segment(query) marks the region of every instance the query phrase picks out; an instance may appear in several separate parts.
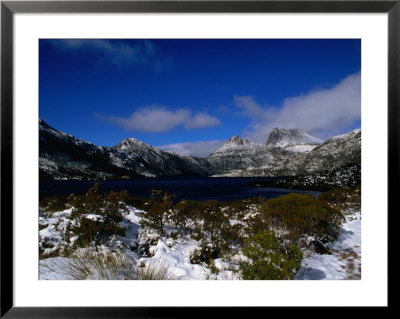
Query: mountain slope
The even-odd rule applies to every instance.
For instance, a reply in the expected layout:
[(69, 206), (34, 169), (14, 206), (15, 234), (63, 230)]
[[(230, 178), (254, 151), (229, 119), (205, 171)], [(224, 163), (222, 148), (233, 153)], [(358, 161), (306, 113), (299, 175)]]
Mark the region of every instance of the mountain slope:
[(361, 164), (361, 130), (357, 129), (345, 134), (329, 138), (323, 143), (316, 147), (310, 152), (302, 155), (297, 159), (299, 162), (297, 170), (297, 174), (313, 173), (317, 171), (332, 170), (338, 169), (338, 168), (353, 164)]
[(290, 129), (290, 130), (274, 128), (270, 134), (267, 142), (263, 144), (251, 143), (248, 140), (242, 139), (237, 135), (228, 140), (220, 149), (210, 155), (207, 159), (216, 170), (215, 176), (238, 176), (242, 177), (292, 175), (296, 174), (297, 168), (296, 166), (297, 162), (291, 162), (298, 154), (310, 152), (314, 148), (323, 141), (299, 129)]
[(131, 166), (126, 167), (117, 164), (110, 160), (114, 155), (109, 152), (108, 148), (98, 147), (90, 143), (54, 129), (42, 120), (39, 120), (39, 153), (40, 151), (39, 165), (40, 179), (99, 179), (117, 177), (133, 178), (140, 177)]
[(205, 158), (199, 158), (188, 156), (182, 156), (168, 151), (164, 151), (132, 138), (125, 139), (113, 147), (97, 146), (68, 134), (56, 130), (40, 119), (39, 124), (40, 135), (39, 146), (40, 154), (39, 163), (40, 177), (45, 180), (64, 179), (132, 179), (140, 177), (187, 176), (233, 176), (242, 177), (265, 176), (294, 176), (334, 170), (351, 165), (359, 165), (361, 161), (361, 131), (357, 130), (338, 136), (330, 138), (323, 142), (303, 131), (296, 129), (287, 130), (283, 129), (274, 129), (271, 133), (267, 142), (263, 144), (252, 143), (236, 135), (230, 139), (219, 149)]
[(113, 148), (98, 146), (52, 128), (42, 120), (39, 121), (40, 138), (39, 145), (40, 157), (39, 161), (40, 177), (44, 179), (128, 179), (147, 176), (201, 176), (208, 175), (209, 169), (208, 163), (203, 159), (185, 157), (166, 152), (134, 139), (126, 139)]
[(158, 176), (208, 176), (209, 168), (208, 162), (203, 159), (186, 156), (182, 156), (170, 152), (164, 151), (132, 138), (124, 140), (114, 147), (113, 150), (117, 151), (119, 155), (119, 159), (124, 163), (137, 163), (136, 170), (139, 173), (145, 176), (157, 177)]
[(260, 144), (245, 142), (237, 144), (232, 143), (234, 137), (229, 140), (218, 150), (207, 157), (207, 161), (211, 164), (215, 172), (214, 176), (250, 176), (244, 174), (249, 173), (252, 177), (254, 172), (251, 172), (251, 168), (261, 167), (267, 165), (272, 165), (278, 161), (280, 154), (274, 153), (272, 149), (268, 146)]
[(323, 141), (320, 139), (311, 135), (304, 131), (299, 129), (282, 129), (274, 128), (271, 132), (267, 141), (266, 144), (267, 145), (284, 148), (284, 147), (298, 145), (317, 145), (322, 143)]

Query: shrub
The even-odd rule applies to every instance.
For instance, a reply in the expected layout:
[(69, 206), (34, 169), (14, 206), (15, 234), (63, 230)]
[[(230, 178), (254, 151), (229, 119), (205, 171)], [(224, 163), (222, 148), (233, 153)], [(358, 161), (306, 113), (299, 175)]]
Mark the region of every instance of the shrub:
[(264, 217), (272, 227), (284, 228), (289, 231), (288, 239), (295, 242), (305, 234), (315, 236), (315, 238), (325, 242), (336, 238), (340, 227), (344, 219), (343, 215), (336, 209), (329, 206), (326, 202), (316, 199), (310, 195), (306, 195), (290, 193), (275, 199), (268, 200), (263, 203), (261, 209)]
[(73, 217), (79, 217), (84, 214), (104, 215), (103, 214), (104, 200), (103, 196), (101, 192), (101, 182), (96, 182), (92, 188), (90, 188), (86, 194), (78, 196), (71, 194), (70, 199), (73, 204), (73, 209), (71, 215)]
[(80, 222), (78, 226), (73, 227), (73, 231), (78, 237), (74, 242), (74, 246), (77, 247), (87, 247), (94, 241), (95, 241), (97, 245), (100, 239), (100, 234), (102, 225), (99, 222), (85, 218), (81, 218)]
[(118, 227), (117, 223), (111, 222), (107, 222), (97, 221), (82, 217), (80, 220), (79, 226), (74, 226), (73, 231), (78, 237), (74, 242), (74, 247), (86, 247), (91, 246), (92, 242), (96, 246), (100, 245), (102, 242), (106, 241), (109, 237), (114, 235), (121, 236), (125, 236), (125, 229)]
[(202, 238), (200, 241), (199, 246), (194, 250), (190, 256), (190, 262), (193, 264), (199, 264), (203, 263), (212, 264), (213, 260), (221, 257), (222, 251), (228, 249), (227, 243), (221, 239), (216, 238), (212, 241), (206, 238)]
[(208, 200), (203, 203), (203, 208), (200, 214), (199, 218), (201, 221), (197, 226), (195, 230), (200, 235), (201, 243), (199, 248), (200, 260), (208, 263), (212, 260), (220, 257), (222, 251), (228, 249), (229, 246), (230, 222), (227, 216), (222, 211), (220, 202), (216, 200)]
[[(126, 191), (118, 192), (111, 192), (105, 195), (101, 191), (101, 182), (96, 182), (94, 186), (88, 190), (87, 194), (80, 196), (71, 196), (70, 199), (74, 206), (72, 210), (71, 217), (77, 221), (72, 229), (74, 233), (78, 236), (74, 243), (75, 247), (86, 247), (90, 245), (94, 242), (96, 246), (107, 240), (110, 236), (115, 235), (123, 236), (125, 234), (125, 230), (120, 228), (117, 224), (123, 219), (123, 214), (127, 212), (127, 208), (123, 201), (128, 194)], [(103, 219), (94, 220), (87, 218), (87, 214), (101, 216)]]
[(230, 216), (239, 216), (243, 214), (247, 211), (248, 211), (250, 206), (257, 205), (257, 206), (261, 204), (265, 201), (264, 197), (259, 196), (259, 197), (237, 200), (232, 201), (225, 203), (227, 204), (227, 208), (225, 212)]
[(361, 210), (361, 187), (359, 186), (356, 188), (347, 188), (337, 189), (329, 191), (322, 193), (317, 198), (322, 201), (326, 201), (330, 205), (341, 210), (354, 209)]
[(144, 218), (142, 218), (141, 222), (142, 226), (148, 226), (154, 229), (161, 234), (163, 231), (163, 222), (164, 214), (168, 211), (173, 207), (173, 201), (177, 195), (173, 194), (171, 195), (161, 190), (157, 190), (153, 189), (147, 207), (147, 213)]
[(223, 235), (231, 240), (238, 242), (242, 242), (243, 238), (257, 233), (258, 231), (267, 229), (267, 225), (264, 219), (260, 217), (259, 211), (260, 209), (260, 205), (266, 200), (260, 196), (257, 198), (252, 198), (232, 201), (227, 203), (226, 209), (223, 211), (231, 221), (232, 220), (245, 221), (245, 223), (237, 223), (233, 225), (230, 225), (224, 229), (224, 233)]
[(243, 253), (249, 260), (245, 262), (243, 261), (239, 263), (239, 269), (244, 280), (278, 280), (293, 279), (294, 274), (300, 269), (302, 257), (303, 259), (302, 253), (298, 247), (292, 245), (286, 247), (281, 245), (275, 235), (269, 231), (266, 230), (259, 232), (251, 238), (246, 238)]
[(212, 241), (217, 239), (221, 239), (224, 229), (230, 227), (230, 223), (227, 217), (222, 213), (221, 209), (221, 205), (219, 201), (215, 200), (208, 200), (203, 203), (203, 209), (201, 213), (200, 217), (203, 221), (202, 230), (208, 234)]
[(189, 226), (188, 224), (189, 220), (195, 220), (201, 216), (203, 209), (203, 203), (198, 201), (185, 200), (181, 200), (179, 203), (174, 206), (173, 211), (171, 215), (171, 219), (175, 227), (185, 228)]
[(40, 201), (39, 205), (43, 210), (45, 212), (53, 212), (62, 211), (70, 207), (69, 204), (68, 197), (66, 196), (49, 196), (51, 197), (46, 197), (42, 200)]
[(112, 191), (103, 197), (104, 199), (103, 215), (105, 219), (104, 223), (110, 223), (108, 222), (117, 223), (122, 220), (124, 214), (129, 213), (125, 203), (125, 199), (128, 195), (128, 192), (124, 190), (125, 191), (117, 192)]
[(144, 210), (146, 207), (147, 200), (144, 198), (135, 197), (128, 193), (127, 197), (124, 200), (125, 203), (130, 206), (140, 209)]
[(242, 242), (243, 240), (244, 226), (240, 224), (235, 224), (228, 227), (227, 227), (222, 230), (222, 234), (223, 238), (226, 238), (226, 240), (238, 242)]

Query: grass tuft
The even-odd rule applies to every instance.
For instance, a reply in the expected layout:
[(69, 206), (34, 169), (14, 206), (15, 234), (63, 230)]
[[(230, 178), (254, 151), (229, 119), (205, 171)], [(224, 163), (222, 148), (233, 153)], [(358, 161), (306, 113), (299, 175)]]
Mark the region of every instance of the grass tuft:
[(163, 260), (160, 260), (155, 263), (150, 263), (148, 264), (144, 267), (137, 268), (136, 278), (134, 279), (139, 280), (175, 280), (178, 278), (175, 274), (170, 272), (168, 267)]

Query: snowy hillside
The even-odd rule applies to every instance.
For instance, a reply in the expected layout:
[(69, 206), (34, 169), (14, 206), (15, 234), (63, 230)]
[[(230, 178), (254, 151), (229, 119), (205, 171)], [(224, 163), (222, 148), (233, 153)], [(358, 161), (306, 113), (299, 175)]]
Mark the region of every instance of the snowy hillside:
[(65, 133), (55, 130), (40, 119), (39, 126), (40, 139), (39, 143), (40, 155), (39, 166), (41, 179), (131, 179), (139, 177), (178, 176), (208, 176), (209, 169), (208, 164), (204, 159), (179, 156), (156, 148), (132, 138), (124, 140), (114, 147), (95, 146), (91, 143), (84, 141)]
[(241, 138), (239, 135), (235, 135), (224, 143), (221, 148), (220, 148), (215, 152), (222, 152), (229, 149), (236, 148), (240, 148), (244, 146), (250, 146), (250, 142), (246, 139)]
[(310, 152), (305, 154), (300, 158), (299, 173), (311, 173), (316, 171), (320, 171), (324, 169), (329, 169), (333, 170), (352, 164), (361, 164), (361, 130), (357, 129), (348, 133), (330, 138), (323, 143), (319, 145)]
[[(270, 203), (257, 200), (246, 200), (218, 205), (214, 202), (197, 203), (184, 201), (174, 206), (168, 205), (168, 198), (161, 207), (156, 202), (145, 210), (119, 204), (113, 208), (109, 201), (113, 199), (119, 200), (118, 194), (106, 195), (103, 210), (97, 205), (104, 200), (92, 189), (84, 198), (86, 205), (82, 206), (78, 199), (74, 199), (75, 206), (54, 211), (49, 210), (49, 206), (43, 206), (39, 213), (40, 280), (67, 279), (116, 279), (233, 280), (250, 279), (248, 270), (259, 272), (250, 261), (254, 238), (264, 238), (266, 246), (272, 239), (274, 252), (261, 250), (259, 254), (270, 253), (279, 254), (280, 258), (290, 258), (294, 252), (300, 259), (290, 265), (289, 272), (258, 273), (261, 279), (360, 279), (361, 273), (361, 215), (359, 209), (359, 189), (345, 194), (346, 201), (339, 204), (345, 216), (344, 223), (338, 223), (340, 219), (330, 219), (331, 226), (324, 231), (326, 235), (320, 236), (321, 229), (317, 233), (309, 232), (308, 228), (298, 228), (292, 233), (292, 228), (263, 218)], [(308, 195), (285, 195), (286, 200), (300, 200), (311, 209), (322, 204)], [(337, 195), (326, 193), (324, 200), (335, 199), (332, 205), (336, 205)], [(299, 246), (286, 256), (286, 250), (294, 249), (294, 245)], [(154, 213), (157, 206), (160, 219)], [(269, 258), (260, 260), (264, 264)], [(293, 210), (293, 204), (288, 203), (289, 207)], [(97, 201), (94, 206), (90, 199)], [(303, 229), (304, 233), (298, 233), (299, 229)], [(282, 204), (286, 201), (278, 200)]]
[(317, 145), (322, 143), (323, 141), (320, 139), (311, 135), (304, 131), (299, 129), (288, 129), (290, 130), (284, 129), (274, 128), (271, 132), (267, 141), (266, 144), (267, 145), (284, 148), (284, 147), (298, 145)]
[(279, 176), (293, 176), (307, 174), (314, 174), (318, 172), (333, 171), (351, 165), (359, 165), (361, 162), (361, 131), (357, 130), (346, 134), (331, 138), (322, 143), (319, 139), (314, 137), (299, 129), (286, 130), (282, 129), (274, 129), (271, 133), (267, 143), (263, 144), (249, 143), (228, 147), (232, 144), (231, 139), (226, 142), (226, 146), (211, 154), (207, 159), (215, 169), (214, 177), (224, 177)]
[(318, 139), (299, 129), (274, 129), (271, 133), (267, 142), (263, 144), (253, 143), (236, 135), (224, 143), (222, 147), (205, 158), (200, 158), (180, 155), (159, 149), (133, 138), (127, 138), (114, 147), (97, 146), (68, 134), (56, 130), (40, 119), (39, 123), (40, 137), (39, 145), (40, 151), (39, 167), (41, 180), (66, 179), (133, 179), (139, 177), (188, 176), (216, 176), (243, 177), (266, 176), (293, 176), (301, 174), (309, 174), (329, 170), (335, 170), (348, 165), (361, 164), (361, 130), (356, 130), (346, 134), (330, 138), (323, 143)]

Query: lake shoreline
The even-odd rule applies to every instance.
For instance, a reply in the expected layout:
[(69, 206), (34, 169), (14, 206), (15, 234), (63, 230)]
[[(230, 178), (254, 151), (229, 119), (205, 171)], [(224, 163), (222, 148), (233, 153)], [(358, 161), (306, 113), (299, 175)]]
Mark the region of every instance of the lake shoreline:
[[(148, 198), (152, 189), (158, 189), (166, 191), (171, 194), (177, 194), (178, 199), (183, 199), (203, 201), (210, 199), (215, 199), (221, 201), (228, 201), (251, 198), (261, 196), (267, 199), (275, 198), (286, 194), (292, 192), (304, 194), (310, 194), (316, 197), (321, 192), (317, 190), (281, 188), (282, 187), (262, 188), (249, 184), (256, 183), (266, 182), (271, 179), (267, 177), (256, 177), (252, 178), (246, 177), (220, 177), (222, 178), (210, 177), (187, 178), (182, 177), (176, 178), (168, 177), (166, 178), (157, 178), (134, 180), (102, 181), (102, 191), (105, 192), (126, 190), (135, 197)], [(95, 181), (84, 181), (69, 180), (63, 181), (40, 182), (39, 187), (39, 199), (41, 200), (50, 196), (67, 196), (72, 193), (77, 194), (83, 194), (94, 185)]]

